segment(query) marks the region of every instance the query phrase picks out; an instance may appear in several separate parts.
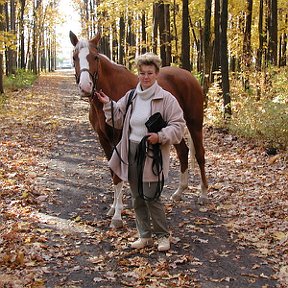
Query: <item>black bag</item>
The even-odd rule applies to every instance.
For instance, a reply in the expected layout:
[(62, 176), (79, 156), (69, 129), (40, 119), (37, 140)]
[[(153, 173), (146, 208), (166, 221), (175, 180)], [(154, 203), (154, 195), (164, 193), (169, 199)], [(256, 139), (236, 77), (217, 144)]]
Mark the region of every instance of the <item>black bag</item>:
[(161, 113), (159, 112), (157, 112), (150, 116), (150, 117), (145, 124), (149, 132), (153, 132), (156, 133), (160, 131), (163, 128), (167, 126), (167, 124), (162, 117)]

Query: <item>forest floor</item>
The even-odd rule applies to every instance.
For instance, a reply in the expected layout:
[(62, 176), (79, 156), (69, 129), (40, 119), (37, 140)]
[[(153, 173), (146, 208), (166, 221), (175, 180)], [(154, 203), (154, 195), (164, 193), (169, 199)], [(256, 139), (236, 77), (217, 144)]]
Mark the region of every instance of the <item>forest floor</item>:
[(116, 230), (109, 227), (111, 217), (106, 215), (112, 201), (113, 191), (106, 159), (88, 120), (88, 104), (80, 100), (72, 71), (65, 70), (42, 75), (33, 87), (11, 93), (0, 111), (0, 288), (37, 287), (86, 287), (197, 287), (209, 288), (234, 287), (252, 288), (287, 287), (288, 283), (288, 230), (287, 155), (283, 150), (272, 156), (266, 155), (265, 146), (210, 127), (205, 127), (205, 142), (210, 204), (199, 207), (197, 200), (199, 173), (196, 168), (194, 180), (191, 173), (190, 186), (180, 202), (171, 202), (170, 197), (177, 185), (179, 164), (172, 149), (170, 180), (164, 188), (163, 195), (172, 237), (172, 249), (165, 253), (157, 251), (155, 247), (136, 250), (129, 249), (129, 243), (136, 238), (134, 216), (127, 184), (125, 188), (123, 218), (125, 227)]

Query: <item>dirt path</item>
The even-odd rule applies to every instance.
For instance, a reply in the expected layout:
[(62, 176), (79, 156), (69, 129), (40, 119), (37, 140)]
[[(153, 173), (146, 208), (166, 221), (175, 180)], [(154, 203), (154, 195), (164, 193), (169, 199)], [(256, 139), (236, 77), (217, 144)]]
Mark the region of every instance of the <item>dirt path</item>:
[[(227, 231), (224, 224), (226, 219), (213, 209), (204, 209), (196, 205), (192, 190), (186, 193), (184, 201), (175, 204), (170, 202), (169, 197), (175, 188), (177, 173), (174, 168), (171, 181), (164, 194), (171, 230), (173, 234), (174, 243), (170, 252), (165, 254), (157, 252), (154, 248), (139, 252), (131, 250), (128, 244), (133, 238), (135, 231), (129, 195), (125, 194), (126, 209), (124, 213), (125, 227), (118, 231), (109, 229), (110, 218), (106, 213), (112, 201), (112, 188), (106, 161), (88, 121), (88, 104), (80, 101), (74, 88), (72, 75), (58, 84), (61, 94), (62, 115), (56, 115), (62, 118), (56, 137), (58, 144), (53, 149), (46, 176), (42, 180), (54, 192), (49, 203), (41, 212), (48, 216), (56, 216), (46, 222), (52, 226), (50, 242), (51, 251), (49, 268), (51, 272), (47, 275), (47, 287), (170, 287), (276, 287), (276, 281), (270, 278), (273, 272), (265, 260), (257, 256), (256, 251), (238, 245)], [(59, 221), (59, 229), (54, 228), (53, 221)], [(209, 171), (213, 182), (213, 171)]]
[[(231, 154), (225, 154), (219, 147), (225, 136), (206, 130), (207, 167), (211, 189), (211, 197), (217, 202), (205, 207), (199, 207), (196, 203), (195, 191), (200, 179), (196, 174), (195, 182), (185, 194), (183, 201), (172, 203), (169, 198), (176, 186), (178, 171), (178, 162), (173, 157), (170, 183), (166, 187), (163, 195), (166, 205), (168, 218), (173, 238), (172, 250), (167, 253), (159, 253), (154, 247), (137, 251), (129, 249), (129, 243), (134, 240), (136, 233), (127, 185), (124, 199), (125, 209), (123, 215), (125, 224), (123, 229), (115, 230), (109, 228), (110, 218), (106, 214), (112, 202), (112, 187), (106, 160), (88, 120), (88, 104), (79, 100), (72, 71), (58, 71), (47, 78), (54, 108), (53, 116), (57, 121), (52, 148), (48, 155), (40, 160), (46, 166), (45, 172), (37, 179), (39, 187), (44, 187), (49, 196), (41, 203), (41, 207), (35, 214), (38, 220), (37, 228), (45, 238), (45, 252), (43, 273), (44, 287), (73, 287), (77, 288), (106, 287), (201, 287), (205, 288), (236, 287), (283, 287), (275, 278), (275, 269), (267, 257), (239, 238), (227, 230), (227, 226), (231, 228), (233, 218), (224, 208), (223, 198), (233, 195), (236, 184), (229, 179), (223, 180), (222, 170), (218, 170), (216, 159), (229, 163)], [(243, 171), (230, 171), (230, 175), (245, 173), (243, 166)]]

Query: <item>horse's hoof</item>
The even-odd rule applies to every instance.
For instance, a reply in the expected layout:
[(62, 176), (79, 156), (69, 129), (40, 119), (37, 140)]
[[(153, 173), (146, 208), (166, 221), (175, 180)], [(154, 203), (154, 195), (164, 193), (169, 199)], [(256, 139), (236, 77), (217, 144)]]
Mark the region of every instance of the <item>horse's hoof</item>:
[(115, 208), (111, 207), (107, 213), (107, 216), (113, 216), (115, 212)]
[(177, 202), (178, 202), (182, 200), (182, 199), (181, 195), (174, 193), (173, 195), (172, 193), (171, 200)]
[(201, 205), (205, 205), (209, 203), (209, 200), (207, 196), (200, 196), (198, 200), (198, 204)]
[(114, 220), (112, 219), (111, 221), (110, 228), (118, 229), (123, 227), (123, 221), (121, 220)]

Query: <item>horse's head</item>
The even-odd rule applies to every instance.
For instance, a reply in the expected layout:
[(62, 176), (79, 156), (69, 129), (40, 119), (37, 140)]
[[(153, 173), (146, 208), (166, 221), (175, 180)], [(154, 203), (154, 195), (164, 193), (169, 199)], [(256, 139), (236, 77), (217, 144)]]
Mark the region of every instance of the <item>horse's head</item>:
[(99, 71), (99, 57), (97, 47), (98, 43), (100, 39), (100, 34), (98, 33), (93, 39), (89, 40), (78, 40), (77, 36), (70, 30), (70, 41), (74, 47), (73, 54), (73, 59), (75, 70), (76, 83), (77, 83), (82, 97), (91, 97), (96, 87)]

